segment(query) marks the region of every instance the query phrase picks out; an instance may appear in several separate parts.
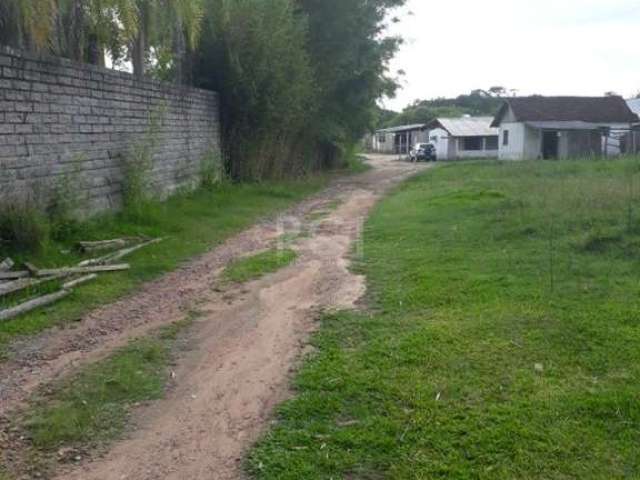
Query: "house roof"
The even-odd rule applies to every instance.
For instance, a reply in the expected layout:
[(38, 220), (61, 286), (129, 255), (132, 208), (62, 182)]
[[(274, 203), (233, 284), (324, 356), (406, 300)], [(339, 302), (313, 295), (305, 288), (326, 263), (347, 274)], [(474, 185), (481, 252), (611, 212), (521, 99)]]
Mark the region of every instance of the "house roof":
[(640, 98), (637, 98), (633, 99), (627, 100), (627, 104), (629, 107), (635, 114), (640, 115)]
[(596, 97), (551, 97), (534, 96), (530, 97), (518, 97), (506, 99), (500, 110), (492, 122), (492, 126), (498, 127), (510, 107), (518, 122), (537, 121), (580, 121), (599, 124), (624, 123), (633, 123), (639, 121), (638, 116), (633, 113), (623, 98), (618, 96)]
[(380, 133), (395, 133), (408, 131), (419, 130), (424, 130), (426, 126), (425, 124), (412, 124), (408, 125), (404, 125), (385, 129), (381, 129), (376, 132)]
[(493, 117), (463, 117), (461, 118), (438, 118), (427, 124), (427, 128), (432, 129), (437, 128), (441, 128), (447, 131), (452, 137), (467, 137), (490, 136), (499, 136), (498, 129), (491, 126)]
[(597, 130), (601, 129), (601, 124), (579, 121), (533, 121), (531, 122), (523, 122), (527, 125), (535, 129), (548, 130)]

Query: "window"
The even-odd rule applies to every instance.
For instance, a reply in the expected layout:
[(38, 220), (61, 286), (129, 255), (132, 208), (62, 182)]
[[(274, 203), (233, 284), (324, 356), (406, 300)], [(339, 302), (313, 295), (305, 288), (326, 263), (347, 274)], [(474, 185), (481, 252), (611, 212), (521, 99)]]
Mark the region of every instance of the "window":
[(434, 135), (435, 136), (430, 136), (430, 141), (434, 143), (437, 143), (438, 141), (438, 136)]
[(503, 146), (508, 146), (509, 144), (509, 130), (504, 130), (503, 133)]
[(386, 143), (386, 135), (383, 133), (381, 133), (377, 135), (377, 139), (379, 143)]
[(499, 139), (498, 136), (488, 136), (490, 137), (486, 137), (486, 145), (485, 150), (498, 150)]
[(482, 150), (483, 144), (483, 137), (464, 137), (463, 140), (462, 150), (469, 151), (478, 151)]

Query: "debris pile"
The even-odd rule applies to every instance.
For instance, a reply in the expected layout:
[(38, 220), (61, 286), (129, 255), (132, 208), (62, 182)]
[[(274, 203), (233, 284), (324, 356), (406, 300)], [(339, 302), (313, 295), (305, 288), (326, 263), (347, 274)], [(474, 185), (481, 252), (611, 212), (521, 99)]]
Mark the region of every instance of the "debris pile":
[(52, 269), (40, 269), (28, 262), (23, 263), (23, 270), (14, 270), (15, 264), (11, 258), (6, 258), (0, 262), (0, 298), (55, 281), (63, 281), (58, 291), (37, 297), (11, 307), (0, 310), (0, 321), (5, 321), (44, 306), (52, 304), (69, 295), (74, 288), (97, 278), (99, 273), (123, 271), (130, 268), (129, 263), (116, 263), (128, 255), (142, 248), (162, 241), (162, 239), (148, 239), (135, 237), (93, 242), (78, 242), (78, 249), (85, 253), (107, 251), (116, 248), (121, 249), (98, 258), (94, 258), (82, 261), (76, 266), (70, 266)]

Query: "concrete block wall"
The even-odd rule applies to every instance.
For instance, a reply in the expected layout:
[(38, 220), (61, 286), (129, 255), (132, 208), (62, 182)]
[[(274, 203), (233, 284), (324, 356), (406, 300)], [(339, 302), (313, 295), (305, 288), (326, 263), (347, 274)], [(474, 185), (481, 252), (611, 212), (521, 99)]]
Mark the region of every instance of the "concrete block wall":
[(14, 195), (50, 192), (64, 179), (81, 199), (84, 214), (92, 214), (121, 206), (124, 166), (136, 159), (135, 152), (147, 151), (152, 161), (147, 172), (149, 189), (158, 197), (166, 197), (178, 189), (197, 185), (203, 158), (220, 156), (220, 131), (217, 93), (162, 83), (148, 79), (138, 79), (130, 74), (90, 65), (79, 64), (63, 59), (37, 56), (0, 46), (0, 203)]

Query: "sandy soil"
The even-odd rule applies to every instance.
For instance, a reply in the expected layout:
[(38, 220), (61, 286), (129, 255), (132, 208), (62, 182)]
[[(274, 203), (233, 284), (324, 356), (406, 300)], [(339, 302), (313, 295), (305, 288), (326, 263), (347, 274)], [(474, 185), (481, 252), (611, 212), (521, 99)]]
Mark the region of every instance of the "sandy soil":
[[(79, 366), (102, 358), (115, 348), (152, 329), (181, 319), (192, 309), (199, 313), (188, 339), (189, 348), (182, 353), (174, 369), (175, 377), (166, 398), (136, 411), (130, 437), (119, 442), (101, 458), (61, 471), (57, 478), (74, 480), (243, 479), (240, 462), (243, 453), (257, 438), (268, 423), (274, 407), (288, 397), (290, 375), (305, 349), (306, 340), (316, 327), (317, 312), (322, 309), (353, 307), (365, 291), (364, 279), (348, 271), (349, 258), (357, 244), (362, 224), (371, 208), (383, 193), (405, 178), (426, 167), (393, 161), (390, 157), (371, 156), (370, 161), (374, 169), (364, 174), (337, 179), (331, 187), (280, 216), (257, 225), (180, 269), (153, 282), (129, 297), (93, 312), (72, 328), (54, 330), (16, 346), (13, 361), (0, 366), (0, 416), (21, 405), (35, 389), (73, 371)], [(221, 288), (216, 280), (221, 270), (229, 260), (285, 242), (300, 255), (293, 265), (257, 281)]]

